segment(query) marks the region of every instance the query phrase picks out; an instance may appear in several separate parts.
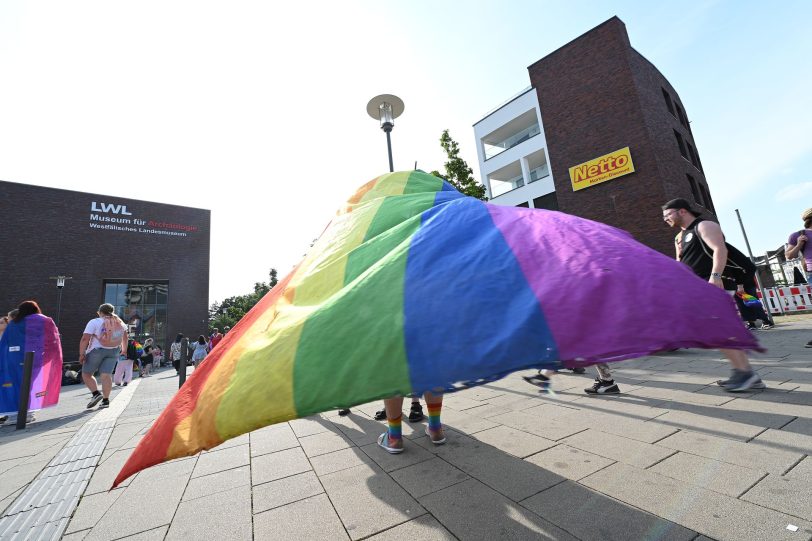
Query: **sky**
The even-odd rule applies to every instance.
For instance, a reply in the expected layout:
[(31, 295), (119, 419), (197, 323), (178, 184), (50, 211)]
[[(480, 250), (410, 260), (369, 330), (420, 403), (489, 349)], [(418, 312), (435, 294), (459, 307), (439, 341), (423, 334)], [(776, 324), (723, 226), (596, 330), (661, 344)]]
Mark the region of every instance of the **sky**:
[(740, 209), (755, 254), (782, 246), (790, 232), (801, 228), (800, 213), (812, 205), (812, 70), (812, 34), (807, 27), (812, 11), (810, 2), (708, 1), (683, 3), (552, 1), (306, 1), (279, 3), (260, 1), (2, 1), (0, 5), (0, 174), (2, 180), (210, 209), (212, 213), (210, 302), (248, 292), (275, 267), (283, 277), (300, 259), (342, 203), (360, 185), (388, 170), (385, 135), (365, 111), (368, 100), (382, 92), (400, 96), (406, 106), (392, 133), (395, 169), (441, 169), (445, 158), (438, 140), (444, 128), (462, 145), (462, 155), (479, 175), (472, 125), (486, 113), (529, 85), (527, 66), (616, 14), (626, 25), (633, 47), (655, 64), (676, 89), (686, 109), (720, 221), (730, 242), (745, 249), (734, 209)]

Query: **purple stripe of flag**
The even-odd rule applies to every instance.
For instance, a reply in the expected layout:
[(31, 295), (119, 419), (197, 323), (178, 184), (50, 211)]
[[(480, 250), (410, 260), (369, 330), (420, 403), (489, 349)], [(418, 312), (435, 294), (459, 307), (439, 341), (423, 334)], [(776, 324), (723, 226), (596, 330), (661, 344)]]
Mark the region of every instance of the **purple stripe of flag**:
[(34, 357), (31, 384), (31, 396), (29, 404), (29, 411), (42, 409), (43, 397), (40, 392), (46, 383), (47, 373), (44, 369), (45, 331), (45, 317), (38, 314), (29, 315), (25, 320), (26, 329), (25, 336), (25, 352), (34, 352)]
[(688, 267), (636, 242), (625, 231), (558, 212), (488, 205), (492, 218), (505, 237), (540, 304), (559, 350), (560, 358), (570, 365), (628, 358), (664, 350), (687, 347), (749, 349), (759, 349), (757, 341), (741, 324), (729, 295), (695, 276)]

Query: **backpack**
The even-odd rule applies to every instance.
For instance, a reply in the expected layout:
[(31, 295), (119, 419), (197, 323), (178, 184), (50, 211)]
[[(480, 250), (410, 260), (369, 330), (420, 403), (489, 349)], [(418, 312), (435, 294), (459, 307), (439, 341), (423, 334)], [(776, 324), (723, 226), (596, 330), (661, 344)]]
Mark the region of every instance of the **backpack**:
[(138, 360), (143, 353), (143, 348), (141, 344), (134, 340), (130, 340), (128, 343), (127, 354), (127, 358), (131, 360)]
[(101, 334), (97, 336), (97, 338), (103, 348), (113, 348), (121, 345), (125, 329), (124, 325), (119, 322), (118, 318), (111, 316), (103, 317), (103, 325), (101, 330)]
[[(725, 245), (728, 251), (728, 255), (724, 268), (722, 272), (723, 276), (729, 278), (739, 284), (745, 283), (752, 280), (756, 272), (756, 266), (751, 260), (735, 247), (725, 241)], [(713, 259), (713, 251), (708, 248), (697, 227), (695, 233), (700, 242), (700, 246), (704, 252), (709, 258)]]

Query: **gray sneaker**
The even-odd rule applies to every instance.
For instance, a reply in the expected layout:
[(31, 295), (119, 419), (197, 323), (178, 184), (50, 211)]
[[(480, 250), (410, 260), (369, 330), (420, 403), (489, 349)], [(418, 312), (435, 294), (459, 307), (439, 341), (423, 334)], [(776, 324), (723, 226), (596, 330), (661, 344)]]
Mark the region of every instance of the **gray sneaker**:
[(734, 373), (728, 381), (723, 386), (724, 389), (729, 392), (740, 392), (755, 389), (765, 389), (766, 386), (755, 371), (747, 372), (735, 370)]
[(738, 370), (734, 369), (732, 370), (731, 371), (731, 375), (728, 379), (722, 380), (717, 380), (716, 382), (718, 386), (724, 387), (730, 384), (735, 380), (737, 371)]

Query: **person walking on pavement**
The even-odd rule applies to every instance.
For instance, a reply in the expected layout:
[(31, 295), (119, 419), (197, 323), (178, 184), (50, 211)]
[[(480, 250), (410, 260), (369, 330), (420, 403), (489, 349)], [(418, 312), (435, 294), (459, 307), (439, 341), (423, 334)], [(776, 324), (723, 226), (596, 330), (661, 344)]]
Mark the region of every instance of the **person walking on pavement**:
[[(114, 306), (108, 303), (104, 303), (99, 308), (97, 313), (98, 317), (88, 321), (80, 342), (79, 360), (82, 367), (82, 377), (84, 382), (93, 395), (86, 408), (92, 408), (101, 402), (99, 409), (109, 407), (109, 398), (112, 387), (112, 374), (120, 353), (127, 350), (127, 328), (123, 321), (116, 315)], [(97, 370), (100, 374), (102, 385), (102, 392), (98, 392), (97, 383), (93, 375)]]
[(153, 352), (154, 348), (154, 342), (152, 338), (146, 338), (143, 348), (143, 354), (140, 358), (140, 377), (149, 377), (154, 360)]
[(223, 334), (221, 334), (218, 328), (214, 328), (209, 343), (209, 351), (212, 351), (223, 338)]
[(197, 368), (207, 355), (208, 349), (206, 338), (201, 334), (195, 344), (195, 348), (192, 354), (192, 358), (195, 368)]
[[(802, 213), (801, 218), (803, 222), (803, 229), (792, 233), (789, 237), (785, 249), (785, 256), (788, 261), (799, 257), (803, 258), (804, 268), (808, 274), (812, 272), (812, 248), (809, 244), (809, 238), (812, 233), (812, 208), (808, 208)], [(807, 348), (812, 348), (812, 339), (804, 345)]]
[(126, 386), (131, 382), (133, 374), (133, 363), (137, 361), (140, 356), (138, 349), (142, 348), (133, 337), (128, 340), (126, 351), (121, 354), (115, 369), (114, 378), (114, 383), (117, 387), (122, 385)]
[(163, 363), (163, 352), (161, 346), (157, 344), (155, 344), (152, 352), (153, 356), (153, 368), (156, 372), (162, 367)]
[[(35, 411), (58, 404), (60, 394), (63, 359), (60, 339), (57, 328), (52, 319), (42, 314), (41, 309), (35, 301), (29, 300), (21, 303), (16, 310), (9, 313), (9, 320), (4, 332), (0, 332), (0, 425), (6, 422), (16, 422), (19, 415), (19, 404), (21, 395), (29, 393), (29, 399), (26, 423), (35, 421)], [(24, 372), (24, 358), (28, 351), (33, 352), (32, 378), (29, 388), (23, 388)]]
[[(607, 363), (599, 363), (594, 365), (598, 375), (592, 386), (585, 388), (584, 391), (588, 394), (617, 394), (621, 392), (614, 380)], [(541, 388), (541, 392), (549, 393), (552, 391), (551, 386), (551, 380), (553, 376), (557, 374), (556, 370), (544, 369), (538, 371), (537, 375), (529, 376), (522, 376), (522, 379)], [(583, 369), (578, 370), (572, 369), (574, 373), (583, 373)]]
[(178, 333), (175, 340), (170, 347), (170, 358), (175, 369), (177, 374), (179, 374), (180, 363), (181, 359), (181, 350), (182, 344), (181, 342), (184, 336), (182, 333)]
[[(679, 231), (675, 238), (676, 259), (690, 267), (697, 276), (708, 281), (712, 285), (724, 289), (723, 276), (736, 282), (745, 284), (754, 278), (755, 265), (737, 249), (726, 243), (721, 228), (717, 223), (699, 218), (700, 212), (693, 209), (686, 199), (674, 199), (662, 205), (663, 219), (667, 225)], [(732, 365), (732, 373), (730, 379), (718, 381), (719, 385), (729, 392), (738, 392), (753, 389), (764, 389), (766, 386), (751, 366), (745, 352), (740, 350), (721, 349), (721, 351)]]

